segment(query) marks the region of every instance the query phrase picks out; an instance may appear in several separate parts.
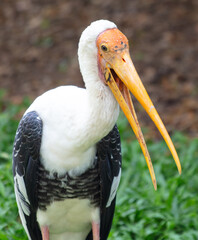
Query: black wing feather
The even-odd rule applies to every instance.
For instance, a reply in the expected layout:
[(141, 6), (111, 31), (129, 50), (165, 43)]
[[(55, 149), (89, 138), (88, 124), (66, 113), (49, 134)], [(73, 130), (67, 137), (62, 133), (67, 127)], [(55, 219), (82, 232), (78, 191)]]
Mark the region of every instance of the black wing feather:
[[(42, 240), (41, 233), (38, 223), (36, 219), (36, 212), (38, 208), (37, 190), (38, 174), (38, 167), (40, 160), (40, 151), (42, 132), (42, 121), (36, 112), (34, 111), (28, 113), (21, 119), (16, 135), (14, 144), (13, 157), (13, 172), (15, 184), (15, 192), (20, 215), (24, 227), (28, 235), (31, 240)], [(25, 190), (23, 189), (25, 185)]]
[[(114, 177), (118, 177), (121, 170), (121, 148), (120, 137), (118, 129), (116, 125), (115, 125), (111, 132), (98, 143), (97, 148), (97, 155), (99, 163), (100, 168), (99, 173), (100, 171), (100, 182), (101, 186), (100, 205), (101, 212), (100, 227), (100, 240), (107, 240), (111, 227), (115, 209), (116, 193), (110, 204), (107, 208), (107, 204), (110, 197), (112, 182), (113, 184)], [(86, 240), (93, 240), (92, 231), (91, 231), (88, 236)]]

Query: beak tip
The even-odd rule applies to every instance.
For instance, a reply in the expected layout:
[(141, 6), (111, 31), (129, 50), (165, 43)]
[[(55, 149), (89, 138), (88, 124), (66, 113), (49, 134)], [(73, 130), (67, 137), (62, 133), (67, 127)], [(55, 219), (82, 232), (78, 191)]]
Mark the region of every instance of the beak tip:
[(179, 174), (180, 176), (182, 172), (182, 170), (181, 165), (179, 159), (179, 157), (177, 161), (176, 160), (176, 164)]
[(155, 179), (153, 181), (153, 185), (156, 192), (157, 190), (157, 183)]

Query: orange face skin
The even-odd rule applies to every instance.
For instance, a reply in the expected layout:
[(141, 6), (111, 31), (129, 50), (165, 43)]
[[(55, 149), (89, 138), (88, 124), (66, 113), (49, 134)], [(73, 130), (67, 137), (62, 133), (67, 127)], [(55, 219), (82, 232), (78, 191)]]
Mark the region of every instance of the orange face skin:
[(125, 49), (126, 48), (128, 48), (128, 40), (124, 34), (116, 28), (112, 29), (109, 29), (103, 32), (98, 36), (97, 41), (97, 46), (100, 54), (102, 54), (104, 53), (100, 47), (103, 43), (104, 44), (110, 49), (108, 49), (110, 53), (114, 53), (114, 54)]
[[(104, 82), (106, 84), (104, 76), (106, 65), (107, 63), (111, 64), (116, 56), (117, 58), (119, 54), (121, 58), (122, 53), (130, 51), (129, 50), (128, 40), (126, 37), (123, 33), (116, 28), (112, 29), (109, 29), (101, 33), (98, 37), (96, 43), (98, 51), (98, 59), (99, 75), (100, 77)], [(106, 48), (106, 49), (103, 48), (107, 47)]]

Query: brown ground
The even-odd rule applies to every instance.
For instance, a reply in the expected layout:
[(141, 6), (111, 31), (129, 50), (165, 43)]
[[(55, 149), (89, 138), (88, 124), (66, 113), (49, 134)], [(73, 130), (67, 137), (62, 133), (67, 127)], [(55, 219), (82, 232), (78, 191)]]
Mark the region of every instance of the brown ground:
[[(0, 88), (7, 88), (9, 98), (16, 103), (20, 102), (23, 96), (29, 95), (33, 98), (47, 90), (59, 85), (68, 84), (83, 86), (76, 55), (78, 40), (83, 29), (94, 20), (103, 18), (114, 21), (122, 32), (128, 37), (130, 43), (132, 58), (144, 84), (156, 106), (169, 131), (175, 130), (181, 130), (192, 136), (198, 136), (198, 14), (198, 0), (192, 0), (125, 0), (119, 1), (111, 0), (23, 0), (0, 0)], [(141, 123), (145, 126), (151, 123), (145, 115), (143, 110), (136, 103), (136, 107)]]

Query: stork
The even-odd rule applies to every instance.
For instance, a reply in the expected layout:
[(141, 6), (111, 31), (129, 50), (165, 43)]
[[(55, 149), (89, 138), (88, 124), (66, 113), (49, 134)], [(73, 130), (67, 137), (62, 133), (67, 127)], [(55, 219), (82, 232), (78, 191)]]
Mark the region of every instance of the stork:
[(128, 41), (124, 34), (120, 32), (115, 24), (107, 20), (99, 20), (94, 22), (83, 31), (79, 41), (78, 56), (81, 73), (85, 84), (85, 89), (72, 86), (62, 86), (46, 92), (35, 100), (27, 110), (20, 121), (16, 134), (13, 153), (13, 170), (16, 199), (21, 220), (29, 240), (106, 240), (110, 230), (114, 213), (117, 189), (119, 184), (121, 173), (121, 149), (119, 133), (116, 124), (120, 106), (127, 118), (139, 142), (146, 160), (154, 187), (157, 188), (156, 180), (152, 164), (136, 115), (131, 98), (130, 92), (135, 96), (151, 118), (163, 136), (175, 160), (179, 173), (181, 173), (181, 167), (179, 159), (173, 144), (136, 71), (130, 57)]

